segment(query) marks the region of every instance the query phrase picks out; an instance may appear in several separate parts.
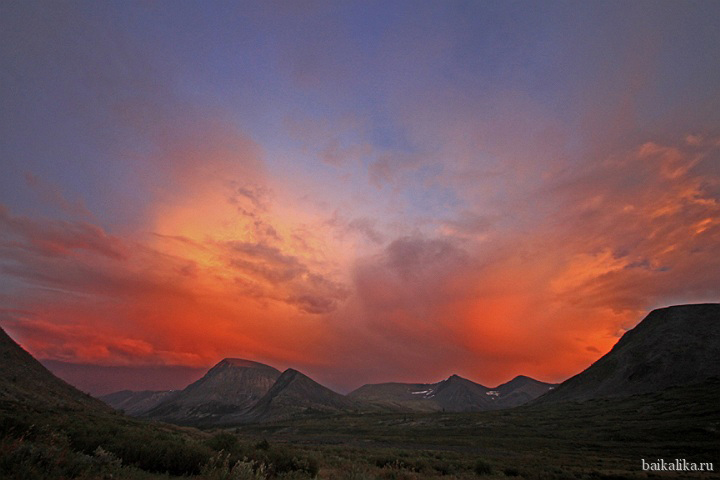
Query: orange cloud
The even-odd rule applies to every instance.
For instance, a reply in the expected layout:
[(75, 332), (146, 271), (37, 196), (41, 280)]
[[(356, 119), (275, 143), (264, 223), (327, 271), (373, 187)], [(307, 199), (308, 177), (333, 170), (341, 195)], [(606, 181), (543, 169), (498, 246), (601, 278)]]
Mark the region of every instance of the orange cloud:
[[(367, 381), (432, 381), (455, 372), (492, 386), (520, 373), (557, 382), (589, 365), (650, 309), (670, 302), (716, 300), (720, 271), (720, 173), (712, 160), (714, 146), (663, 146), (656, 142), (632, 149), (562, 179), (545, 178), (530, 208), (543, 204), (545, 215), (517, 224), (468, 212), (436, 223), (437, 229), (390, 229), (369, 217), (357, 222), (337, 211), (294, 202), (282, 188), (282, 179), (266, 180), (251, 148), (232, 158), (207, 150), (205, 168), (178, 177), (176, 188), (151, 205), (149, 233), (117, 236), (91, 224), (30, 219), (1, 210), (0, 272), (11, 281), (11, 294), (3, 298), (2, 323), (39, 357), (108, 365), (171, 364), (206, 366), (225, 356), (244, 356), (282, 367), (295, 366), (338, 388), (349, 389)], [(180, 159), (181, 170), (193, 162)]]

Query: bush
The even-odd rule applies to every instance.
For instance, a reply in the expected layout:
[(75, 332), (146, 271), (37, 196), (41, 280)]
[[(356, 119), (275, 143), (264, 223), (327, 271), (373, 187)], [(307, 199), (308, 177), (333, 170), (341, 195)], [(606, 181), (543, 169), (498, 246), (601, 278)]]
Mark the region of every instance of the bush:
[(235, 435), (225, 432), (221, 432), (208, 439), (206, 443), (209, 447), (217, 451), (234, 452), (238, 444), (238, 439)]
[(492, 466), (487, 462), (482, 459), (477, 459), (474, 466), (474, 471), (477, 476), (489, 475), (492, 473)]
[(201, 470), (201, 474), (204, 480), (262, 480), (266, 479), (265, 465), (249, 461), (247, 459), (239, 460), (230, 467), (230, 455), (221, 452), (214, 456), (205, 464)]

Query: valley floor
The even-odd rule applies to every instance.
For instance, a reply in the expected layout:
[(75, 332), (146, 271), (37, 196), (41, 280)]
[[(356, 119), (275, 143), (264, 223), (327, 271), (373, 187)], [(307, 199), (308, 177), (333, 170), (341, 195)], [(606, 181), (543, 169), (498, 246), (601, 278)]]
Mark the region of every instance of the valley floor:
[[(713, 380), (697, 386), (670, 389), (662, 393), (637, 396), (621, 399), (537, 407), (524, 407), (501, 411), (466, 414), (379, 414), (300, 419), (276, 424), (244, 426), (229, 430), (248, 443), (264, 439), (273, 444), (300, 447), (319, 458), (321, 478), (425, 478), (454, 476), (462, 478), (476, 476), (561, 479), (583, 478), (719, 478), (720, 461), (720, 382)], [(643, 458), (647, 463), (680, 459), (693, 463), (712, 462), (716, 472), (646, 472), (642, 467)]]
[(622, 399), (516, 408), (502, 411), (461, 414), (360, 414), (318, 417), (307, 416), (284, 422), (233, 426), (205, 431), (134, 419), (115, 413), (74, 411), (61, 406), (40, 410), (17, 404), (0, 404), (0, 478), (7, 479), (142, 479), (199, 478), (210, 480), (235, 480), (271, 478), (327, 480), (517, 478), (535, 479), (720, 478), (719, 473), (668, 472), (660, 473), (643, 471), (641, 462), (673, 461), (680, 458), (693, 463), (712, 462), (716, 471), (720, 464), (720, 380), (711, 380), (702, 384)]

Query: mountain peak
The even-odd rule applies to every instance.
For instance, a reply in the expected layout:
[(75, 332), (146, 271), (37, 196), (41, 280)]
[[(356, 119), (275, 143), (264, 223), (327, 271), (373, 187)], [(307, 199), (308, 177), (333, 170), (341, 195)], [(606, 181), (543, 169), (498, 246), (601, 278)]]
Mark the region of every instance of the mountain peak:
[(277, 369), (261, 363), (237, 358), (225, 358), (208, 371), (204, 376), (181, 391), (149, 410), (146, 415), (160, 420), (190, 424), (209, 424), (226, 421), (230, 418), (239, 417), (259, 399), (267, 393), (281, 374)]
[(280, 376), (264, 397), (260, 399), (248, 414), (248, 418), (276, 418), (287, 418), (297, 413), (308, 412), (337, 412), (356, 407), (354, 402), (318, 383), (306, 375), (292, 368), (288, 368)]
[(460, 382), (464, 381), (465, 382), (471, 382), (471, 381), (467, 379), (456, 374), (453, 374), (447, 378), (444, 382)]
[(216, 366), (228, 366), (244, 368), (250, 368), (267, 367), (267, 365), (257, 362), (249, 360), (237, 358), (225, 358), (219, 362)]

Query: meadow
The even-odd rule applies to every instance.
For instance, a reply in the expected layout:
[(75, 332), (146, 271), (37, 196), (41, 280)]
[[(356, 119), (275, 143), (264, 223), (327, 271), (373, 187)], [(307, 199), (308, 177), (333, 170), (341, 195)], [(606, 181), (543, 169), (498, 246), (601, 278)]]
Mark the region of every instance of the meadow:
[(263, 424), (237, 425), (206, 431), (129, 418), (119, 413), (77, 410), (60, 405), (40, 411), (27, 406), (4, 404), (0, 410), (0, 478), (17, 479), (73, 478), (85, 479), (108, 478), (148, 479), (193, 478), (213, 480), (281, 478), (290, 479), (460, 479), (479, 478), (578, 479), (663, 478), (719, 478), (717, 473), (642, 472), (641, 460), (682, 458), (690, 462), (720, 462), (720, 381), (714, 379), (694, 386), (673, 388), (660, 393), (556, 405), (521, 407), (507, 410), (475, 413), (394, 414), (380, 413), (314, 417), (311, 412), (292, 420)]

